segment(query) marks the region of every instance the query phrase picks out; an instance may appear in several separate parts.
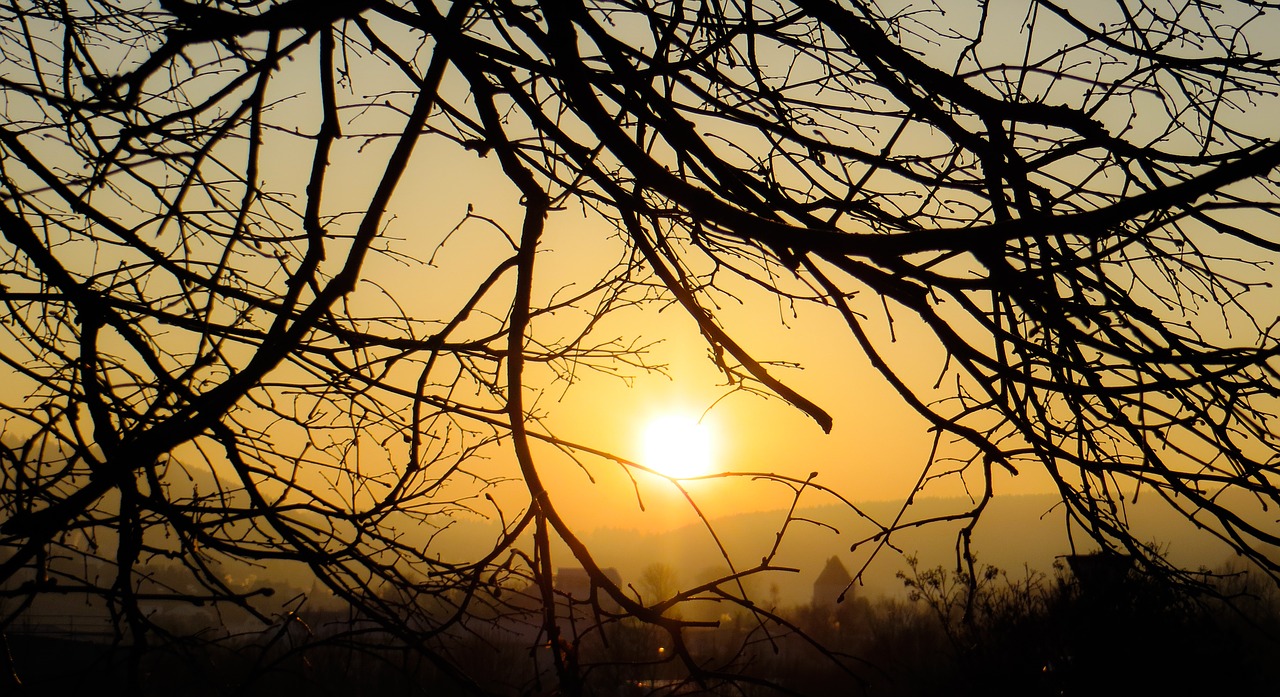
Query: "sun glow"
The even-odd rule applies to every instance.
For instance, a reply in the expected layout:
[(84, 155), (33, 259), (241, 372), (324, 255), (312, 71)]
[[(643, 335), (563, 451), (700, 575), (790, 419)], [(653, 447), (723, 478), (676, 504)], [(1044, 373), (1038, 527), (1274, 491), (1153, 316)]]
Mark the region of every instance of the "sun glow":
[(699, 476), (709, 473), (712, 468), (712, 440), (710, 429), (696, 419), (687, 416), (670, 414), (654, 418), (645, 427), (642, 440), (643, 454), (642, 464), (665, 475), (678, 478)]

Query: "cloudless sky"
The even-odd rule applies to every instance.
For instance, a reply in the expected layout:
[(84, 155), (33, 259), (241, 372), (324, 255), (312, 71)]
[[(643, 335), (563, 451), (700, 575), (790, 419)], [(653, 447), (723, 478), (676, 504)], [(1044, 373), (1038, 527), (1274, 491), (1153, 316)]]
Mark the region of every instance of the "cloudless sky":
[[(799, 365), (770, 367), (772, 373), (832, 414), (836, 423), (830, 434), (786, 402), (731, 388), (713, 364), (694, 323), (679, 306), (656, 304), (624, 310), (600, 323), (598, 337), (660, 342), (646, 350), (647, 363), (666, 366), (667, 376), (621, 367), (620, 378), (582, 369), (577, 384), (538, 384), (545, 372), (531, 367), (532, 386), (545, 390), (538, 402), (554, 435), (633, 459), (641, 459), (641, 435), (650, 419), (673, 413), (702, 417), (713, 433), (714, 468), (718, 472), (773, 472), (802, 479), (817, 470), (816, 481), (853, 500), (905, 499), (911, 492), (928, 457), (933, 438), (925, 424), (872, 368), (833, 311), (810, 305), (797, 306), (798, 315), (763, 290), (732, 281), (726, 287), (740, 302), (725, 297), (718, 314), (723, 326), (759, 360)], [(397, 216), (389, 234), (407, 238), (398, 247), (425, 259), (464, 216), (467, 206), (517, 232), (522, 212), (517, 194), (501, 175), (496, 160), (441, 147), (442, 158), (420, 156), (397, 196)], [(647, 512), (641, 512), (630, 480), (615, 463), (585, 456), (584, 468), (546, 447), (539, 462), (558, 507), (587, 528), (605, 525), (664, 529), (689, 522), (694, 513), (673, 488), (655, 478), (637, 481)], [(374, 258), (365, 276), (391, 287), (410, 312), (421, 302), (421, 316), (440, 316), (439, 306), (460, 303), (499, 256), (509, 253), (498, 231), (472, 220), (435, 253), (435, 268), (405, 267)], [(610, 224), (576, 208), (551, 213), (534, 277), (544, 298), (568, 283), (580, 288), (598, 279), (623, 250)], [(775, 483), (723, 478), (688, 485), (708, 512), (721, 513), (780, 508), (790, 504), (789, 490)], [(914, 368), (903, 376), (938, 399), (954, 393), (953, 383), (932, 388), (944, 362), (929, 335), (895, 314), (895, 358)], [(1047, 479), (1030, 470), (1015, 478), (998, 473), (999, 493), (1040, 493), (1049, 491)], [(956, 496), (966, 493), (955, 482), (926, 488), (925, 495)], [(812, 492), (803, 499), (806, 506), (832, 503), (832, 498)], [(365, 284), (356, 295), (375, 303), (380, 292)], [(512, 456), (503, 450), (491, 453), (498, 463)], [(882, 316), (870, 326), (888, 332)], [(943, 444), (942, 453), (964, 452)]]

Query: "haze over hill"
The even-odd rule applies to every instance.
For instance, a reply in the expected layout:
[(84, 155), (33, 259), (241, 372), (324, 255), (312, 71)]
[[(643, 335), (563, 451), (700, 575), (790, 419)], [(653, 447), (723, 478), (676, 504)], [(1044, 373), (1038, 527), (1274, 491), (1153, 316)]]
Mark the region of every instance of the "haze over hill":
[[(709, 527), (693, 525), (657, 532), (600, 526), (582, 535), (600, 565), (616, 569), (623, 585), (646, 594), (645, 570), (656, 563), (674, 570), (672, 581), (684, 589), (720, 577), (727, 571), (725, 552), (737, 571), (752, 568), (773, 551), (772, 567), (790, 567), (794, 571), (773, 571), (746, 579), (744, 584), (755, 602), (784, 608), (810, 603), (814, 581), (829, 558), (836, 555), (852, 575), (862, 571), (861, 583), (852, 592), (865, 598), (904, 597), (903, 583), (895, 575), (907, 568), (905, 556), (915, 556), (923, 567), (955, 567), (957, 522), (933, 523), (903, 530), (867, 564), (874, 542), (850, 552), (850, 546), (873, 535), (876, 527), (847, 507), (827, 506), (798, 510), (785, 528), (786, 510), (750, 512), (713, 519)], [(993, 565), (1018, 578), (1026, 568), (1051, 575), (1055, 559), (1071, 552), (1060, 504), (1053, 494), (998, 496), (992, 500), (974, 532), (973, 545), (979, 563)], [(1172, 561), (1185, 567), (1220, 567), (1233, 557), (1223, 544), (1202, 533), (1153, 495), (1128, 506), (1129, 521), (1141, 538), (1165, 546)], [(305, 593), (312, 608), (328, 606), (334, 601), (299, 565), (270, 563), (250, 567), (227, 562), (219, 573), (234, 587), (246, 590), (271, 586), (283, 603)], [(500, 531), (496, 523), (463, 518), (441, 530), (407, 530), (405, 538), (452, 557), (484, 554)], [(903, 517), (904, 521), (924, 520), (959, 513), (972, 506), (966, 498), (925, 498), (917, 500)], [(100, 614), (102, 609), (75, 602), (68, 596), (40, 597), (33, 611), (51, 618)], [(894, 521), (902, 502), (876, 501), (856, 504), (865, 515), (882, 522)], [(561, 545), (553, 551), (553, 564), (558, 570), (578, 566), (567, 548)], [(716, 617), (728, 609), (712, 602), (690, 606), (689, 612)], [(167, 579), (166, 562), (152, 560), (147, 572)], [(201, 612), (205, 620), (218, 625), (232, 620)], [(1083, 545), (1077, 551), (1093, 551)]]
[[(973, 545), (978, 561), (1020, 575), (1023, 568), (1050, 573), (1056, 558), (1072, 552), (1059, 502), (1053, 494), (995, 497), (974, 532)], [(807, 603), (811, 599), (812, 585), (827, 558), (837, 555), (852, 574), (859, 572), (875, 545), (868, 544), (851, 553), (850, 546), (870, 535), (875, 528), (846, 509), (832, 506), (799, 510), (781, 540), (773, 564), (798, 568), (796, 573), (772, 573), (754, 587), (766, 591), (776, 583), (778, 599), (785, 605)], [(645, 567), (658, 561), (674, 568), (683, 585), (705, 579), (725, 565), (707, 528), (692, 525), (654, 534), (632, 529), (600, 528), (584, 535), (602, 565), (617, 567), (625, 583), (638, 579)], [(897, 533), (890, 539), (895, 549), (886, 548), (867, 566), (857, 592), (869, 597), (901, 593), (903, 584), (894, 575), (907, 567), (904, 555), (915, 555), (923, 566), (955, 566), (957, 523), (936, 523)], [(1173, 561), (1192, 567), (1218, 567), (1233, 556), (1221, 543), (1198, 531), (1153, 495), (1130, 506), (1129, 518), (1140, 538), (1166, 546)], [(712, 521), (712, 528), (739, 570), (753, 566), (772, 548), (786, 511), (741, 514)], [(956, 513), (972, 506), (967, 499), (924, 499), (917, 500), (903, 520), (919, 520)], [(878, 501), (859, 504), (861, 510), (878, 521), (893, 521), (902, 502)], [(1077, 530), (1077, 552), (1092, 551)]]
[[(746, 582), (755, 599), (787, 606), (809, 603), (815, 578), (829, 558), (836, 555), (851, 574), (863, 573), (854, 593), (869, 597), (902, 595), (903, 584), (895, 575), (907, 568), (905, 555), (916, 556), (923, 567), (955, 567), (958, 522), (931, 523), (898, 531), (868, 565), (868, 559), (877, 544), (868, 543), (851, 552), (849, 547), (872, 536), (878, 530), (867, 518), (888, 524), (898, 516), (902, 501), (884, 500), (855, 503), (866, 518), (847, 507), (833, 505), (800, 509), (788, 525), (786, 510), (756, 511), (714, 517), (708, 526), (694, 524), (659, 530), (604, 525), (589, 529), (581, 535), (600, 565), (617, 569), (624, 585), (638, 586), (646, 568), (656, 563), (671, 567), (681, 588), (722, 576), (727, 569), (726, 552), (736, 571), (752, 568), (773, 551), (772, 566), (796, 569), (766, 573)], [(1072, 551), (1060, 502), (1055, 494), (998, 495), (991, 500), (973, 534), (973, 546), (978, 560), (1020, 576), (1024, 567), (1051, 574), (1055, 559)], [(1201, 532), (1156, 495), (1148, 493), (1127, 505), (1127, 517), (1138, 539), (1166, 546), (1172, 561), (1186, 568), (1219, 567), (1233, 557), (1224, 544)], [(500, 532), (498, 522), (455, 512), (431, 517), (434, 527), (418, 526), (403, 529), (404, 541), (455, 559), (477, 557), (491, 549)], [(251, 567), (228, 561), (221, 569), (233, 586), (247, 590), (264, 585), (275, 586), (282, 602), (303, 592), (321, 604), (326, 594), (301, 564), (266, 562)], [(974, 505), (966, 498), (920, 498), (903, 514), (902, 521), (920, 521), (962, 513)], [(192, 487), (210, 489), (218, 486), (211, 472), (200, 466), (183, 466)], [(578, 565), (567, 548), (560, 544), (553, 553), (553, 567), (566, 568)], [(45, 612), (65, 613), (71, 598), (59, 596), (38, 603)], [(112, 540), (98, 540), (100, 554), (111, 554)], [(1077, 529), (1076, 540), (1082, 553), (1092, 549)], [(161, 561), (151, 560), (148, 573), (163, 573)], [(71, 546), (82, 546), (78, 536), (67, 539)], [(608, 511), (600, 510), (597, 520), (607, 520)], [(716, 509), (730, 509), (722, 499)]]

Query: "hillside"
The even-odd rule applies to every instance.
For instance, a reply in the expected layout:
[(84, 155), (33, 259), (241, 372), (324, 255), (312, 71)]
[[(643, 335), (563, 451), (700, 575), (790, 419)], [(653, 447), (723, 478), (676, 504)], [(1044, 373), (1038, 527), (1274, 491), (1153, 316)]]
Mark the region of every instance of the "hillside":
[[(1018, 573), (1024, 567), (1050, 573), (1056, 558), (1071, 552), (1060, 507), (1055, 509), (1056, 498), (1048, 494), (998, 497), (992, 501), (974, 532), (973, 547), (980, 562)], [(775, 573), (759, 585), (763, 590), (776, 583), (780, 600), (787, 605), (809, 601), (813, 582), (828, 557), (837, 555), (852, 574), (868, 562), (871, 544), (850, 553), (851, 546), (875, 530), (870, 524), (835, 506), (801, 510), (797, 515), (829, 525), (834, 529), (802, 521), (793, 522), (783, 535), (774, 564), (799, 568), (798, 573)], [(584, 536), (602, 564), (617, 567), (625, 581), (638, 578), (645, 567), (658, 561), (674, 568), (683, 584), (705, 579), (725, 564), (706, 528), (691, 526), (657, 534), (631, 529), (601, 528)], [(904, 555), (915, 555), (924, 566), (955, 565), (957, 523), (937, 523), (898, 533), (890, 540), (899, 551), (885, 547), (865, 569), (860, 592), (870, 597), (899, 593), (903, 585), (894, 575), (906, 567)], [(1130, 519), (1141, 538), (1165, 545), (1176, 562), (1191, 566), (1217, 566), (1231, 556), (1223, 546), (1197, 531), (1153, 497), (1130, 508)], [(785, 511), (741, 514), (713, 521), (713, 528), (739, 570), (753, 566), (768, 553), (785, 518)], [(920, 499), (903, 520), (920, 520), (961, 512), (970, 504), (965, 499)], [(893, 520), (901, 502), (877, 501), (858, 505), (868, 516), (883, 521)], [(1077, 530), (1076, 539), (1080, 552), (1091, 549)]]

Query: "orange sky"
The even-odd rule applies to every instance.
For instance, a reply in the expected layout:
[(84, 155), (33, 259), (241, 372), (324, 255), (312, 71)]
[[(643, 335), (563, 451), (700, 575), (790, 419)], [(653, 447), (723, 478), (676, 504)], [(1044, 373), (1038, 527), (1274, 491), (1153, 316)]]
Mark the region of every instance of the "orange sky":
[[(667, 376), (623, 370), (630, 382), (583, 369), (576, 384), (539, 385), (538, 368), (530, 368), (531, 382), (545, 389), (538, 402), (556, 436), (640, 460), (640, 436), (649, 419), (673, 412), (697, 416), (711, 407), (705, 419), (716, 434), (716, 471), (773, 472), (800, 478), (819, 471), (816, 481), (853, 500), (903, 499), (910, 493), (927, 458), (932, 439), (925, 424), (871, 367), (833, 311), (800, 305), (797, 317), (766, 292), (742, 284), (732, 289), (741, 302), (724, 301), (718, 313), (724, 327), (759, 360), (797, 363), (802, 367), (774, 367), (771, 372), (833, 415), (836, 423), (831, 435), (786, 402), (731, 389), (712, 363), (694, 323), (679, 306), (630, 309), (600, 324), (597, 336), (662, 340), (645, 354), (649, 363), (667, 365)], [(557, 505), (583, 526), (616, 525), (664, 529), (687, 523), (693, 512), (667, 484), (640, 482), (647, 513), (640, 511), (631, 484), (617, 464), (585, 458), (594, 485), (579, 466), (548, 447), (539, 463)], [(510, 230), (518, 229), (521, 211), (491, 160), (471, 159), (469, 153), (452, 155), (448, 167), (424, 166), (414, 173), (400, 197), (425, 213), (403, 215), (391, 231), (423, 240), (421, 256), (431, 254), (427, 242), (442, 239), (472, 202), (476, 213), (494, 218)], [(545, 298), (565, 283), (592, 283), (622, 250), (609, 225), (571, 209), (552, 214), (535, 277)], [(411, 304), (416, 294), (400, 282), (421, 284), (427, 305), (459, 299), (504, 251), (500, 234), (484, 224), (464, 226), (436, 256), (436, 269), (404, 269), (390, 281)], [(694, 485), (700, 504), (716, 514), (786, 507), (790, 502), (789, 490), (775, 483), (718, 479)], [(931, 389), (943, 363), (927, 334), (911, 327), (910, 318), (894, 314), (898, 339), (891, 356), (928, 398), (942, 398), (954, 392), (954, 383)], [(1048, 492), (1047, 480), (1029, 471), (1018, 478), (999, 473), (1000, 493)], [(395, 271), (375, 262), (366, 275), (385, 284)], [(940, 496), (963, 495), (962, 487), (938, 485), (925, 493)], [(806, 495), (809, 506), (832, 502), (822, 495)], [(882, 315), (870, 328), (886, 331)], [(492, 454), (498, 461), (512, 457), (504, 450)]]

